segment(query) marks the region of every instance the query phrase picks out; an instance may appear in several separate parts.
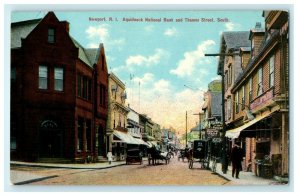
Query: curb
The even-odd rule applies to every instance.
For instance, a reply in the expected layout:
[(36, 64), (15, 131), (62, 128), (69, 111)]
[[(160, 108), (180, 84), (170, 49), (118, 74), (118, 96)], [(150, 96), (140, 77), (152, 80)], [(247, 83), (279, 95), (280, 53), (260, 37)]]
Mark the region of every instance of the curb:
[(48, 165), (36, 165), (17, 163), (10, 163), (11, 166), (16, 166), (33, 167), (46, 168), (50, 168), (67, 169), (87, 169), (92, 170), (101, 169), (105, 169), (121, 166), (126, 165), (126, 163), (118, 164), (119, 165), (114, 165), (102, 167), (92, 167), (94, 168), (88, 167), (75, 167), (69, 166), (71, 167), (66, 166), (62, 166)]

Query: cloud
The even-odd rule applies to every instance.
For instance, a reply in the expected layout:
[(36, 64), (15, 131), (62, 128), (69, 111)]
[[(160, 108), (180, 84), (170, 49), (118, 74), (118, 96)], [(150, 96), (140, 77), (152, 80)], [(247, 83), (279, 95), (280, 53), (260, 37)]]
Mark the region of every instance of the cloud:
[(112, 39), (110, 35), (110, 25), (106, 24), (100, 24), (102, 25), (94, 26), (89, 26), (86, 30), (87, 38), (90, 42), (87, 45), (88, 48), (98, 48), (100, 43), (103, 43), (106, 49), (106, 50), (110, 50), (113, 47), (117, 48), (118, 50), (122, 50), (122, 46), (125, 44), (125, 40), (124, 38)]
[(228, 31), (240, 30), (241, 26), (240, 24), (231, 22), (226, 23), (224, 24), (227, 32)]
[(166, 29), (166, 32), (165, 30), (164, 35), (169, 37), (178, 36), (179, 33), (178, 33), (177, 29), (173, 27), (174, 28), (170, 28)]
[(166, 50), (158, 48), (159, 49), (155, 49), (155, 53), (153, 55), (145, 56), (140, 55), (130, 56), (127, 58), (126, 63), (127, 66), (135, 66), (133, 65), (142, 66), (150, 66), (158, 64), (161, 60), (163, 58), (169, 56), (169, 54)]
[(154, 28), (154, 26), (152, 25), (148, 25), (144, 27), (144, 30), (147, 32), (153, 32)]
[(207, 40), (198, 45), (196, 50), (187, 52), (184, 53), (184, 59), (181, 59), (178, 64), (177, 68), (175, 69), (170, 70), (170, 73), (178, 76), (181, 77), (191, 76), (195, 70), (197, 65), (208, 63), (210, 63), (210, 60), (204, 57), (204, 53), (207, 51), (210, 46), (215, 45), (215, 42), (212, 40)]

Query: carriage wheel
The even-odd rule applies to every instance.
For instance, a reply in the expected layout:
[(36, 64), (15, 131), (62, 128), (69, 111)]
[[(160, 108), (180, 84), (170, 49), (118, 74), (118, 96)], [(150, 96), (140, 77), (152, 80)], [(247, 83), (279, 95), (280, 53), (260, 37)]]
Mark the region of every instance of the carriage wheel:
[(193, 159), (189, 159), (189, 169), (192, 169), (193, 167)]

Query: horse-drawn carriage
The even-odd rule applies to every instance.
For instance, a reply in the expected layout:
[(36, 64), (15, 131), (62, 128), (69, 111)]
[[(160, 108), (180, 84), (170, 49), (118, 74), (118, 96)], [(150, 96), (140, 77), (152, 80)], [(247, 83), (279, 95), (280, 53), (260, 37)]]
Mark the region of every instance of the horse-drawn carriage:
[(196, 140), (193, 142), (193, 146), (190, 155), (191, 153), (191, 155), (188, 161), (189, 161), (189, 168), (191, 169), (193, 168), (193, 164), (194, 162), (198, 162), (200, 163), (202, 168), (209, 168), (209, 163), (208, 144), (208, 140)]
[(187, 160), (189, 160), (191, 156), (191, 149), (187, 148), (183, 149), (180, 149), (179, 152), (178, 156), (178, 160), (179, 162), (181, 158), (184, 163), (184, 159), (187, 158)]
[(152, 165), (156, 165), (157, 164), (159, 160), (164, 161), (165, 161), (165, 164), (168, 164), (170, 161), (171, 156), (170, 153), (166, 152), (163, 152), (156, 148), (157, 147), (153, 145), (151, 148), (148, 148), (148, 161), (149, 165), (150, 165), (152, 161)]

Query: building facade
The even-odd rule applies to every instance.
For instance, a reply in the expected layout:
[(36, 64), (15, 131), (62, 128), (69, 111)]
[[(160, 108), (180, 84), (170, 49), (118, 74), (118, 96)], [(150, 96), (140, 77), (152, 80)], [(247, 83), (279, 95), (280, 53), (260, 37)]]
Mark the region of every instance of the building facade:
[(108, 78), (108, 93), (109, 97), (108, 108), (107, 133), (107, 141), (108, 139), (107, 147), (108, 151), (112, 152), (113, 160), (124, 160), (126, 157), (126, 153), (127, 143), (130, 143), (130, 141), (126, 140), (128, 132), (127, 125), (127, 116), (130, 110), (126, 106), (126, 98), (127, 98), (125, 89), (125, 85), (114, 73), (110, 73)]
[[(107, 89), (107, 68), (103, 45), (99, 45), (99, 49), (85, 49), (69, 35), (69, 23), (65, 21), (59, 21), (53, 12), (50, 12), (42, 19), (11, 23), (11, 158), (29, 161), (49, 161), (57, 159), (63, 159), (71, 161), (96, 161), (103, 148), (101, 130), (105, 130), (106, 124), (107, 108), (106, 104), (107, 96), (106, 90), (99, 93), (100, 87)], [(99, 100), (104, 100), (100, 105)]]
[(234, 111), (233, 120), (238, 122), (234, 128), (227, 131), (226, 135), (230, 138), (242, 141), (245, 145), (245, 155), (244, 168), (253, 172), (257, 175), (264, 177), (281, 176), (288, 177), (289, 169), (288, 155), (289, 153), (289, 145), (288, 96), (289, 89), (288, 82), (289, 59), (288, 56), (289, 43), (288, 34), (288, 13), (281, 11), (264, 11), (263, 15), (265, 19), (265, 27), (263, 30), (251, 29), (249, 39), (251, 42), (251, 50), (249, 62), (244, 66), (242, 72), (235, 81), (232, 91), (235, 99), (233, 110)]

